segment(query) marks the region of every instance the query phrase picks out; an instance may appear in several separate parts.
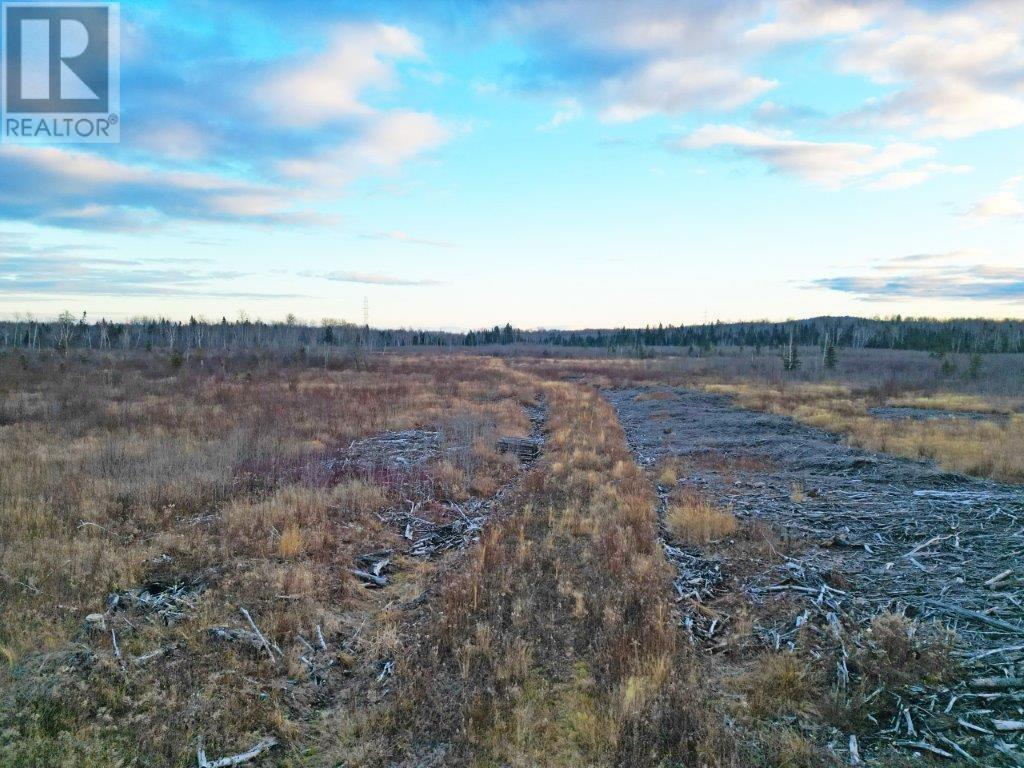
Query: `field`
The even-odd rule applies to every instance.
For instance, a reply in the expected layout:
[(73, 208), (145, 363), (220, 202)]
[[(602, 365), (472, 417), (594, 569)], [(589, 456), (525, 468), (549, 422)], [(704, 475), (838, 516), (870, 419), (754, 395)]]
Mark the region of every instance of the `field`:
[(343, 766), (787, 766), (967, 764), (1014, 766), (1024, 762), (1024, 608), (1019, 600), (1024, 518), (1024, 364), (1020, 355), (988, 355), (981, 366), (908, 352), (842, 350), (833, 370), (807, 352), (801, 370), (785, 373), (777, 357), (739, 350), (703, 357), (655, 353), (642, 359), (560, 354), (524, 346), (470, 353), (353, 353), (338, 357), (258, 351), (179, 356), (144, 350), (36, 352), (0, 358), (0, 697), (0, 766), (220, 765)]

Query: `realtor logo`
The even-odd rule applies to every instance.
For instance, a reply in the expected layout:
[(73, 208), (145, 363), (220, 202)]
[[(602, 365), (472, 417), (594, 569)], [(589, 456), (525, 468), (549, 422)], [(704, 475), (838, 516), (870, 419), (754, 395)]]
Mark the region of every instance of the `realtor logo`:
[(2, 141), (7, 142), (42, 143), (115, 142), (119, 140), (119, 7), (117, 3), (55, 3), (23, 2), (4, 2), (2, 7), (3, 89)]

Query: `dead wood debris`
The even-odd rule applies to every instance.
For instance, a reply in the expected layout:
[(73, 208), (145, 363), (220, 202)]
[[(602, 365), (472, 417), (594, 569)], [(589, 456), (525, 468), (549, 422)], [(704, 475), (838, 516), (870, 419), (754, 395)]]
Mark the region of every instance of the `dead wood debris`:
[(443, 505), (442, 514), (452, 517), (448, 522), (438, 522), (417, 516), (418, 504), (411, 503), (409, 512), (394, 512), (383, 518), (388, 522), (398, 525), (403, 531), (404, 537), (411, 542), (409, 550), (410, 555), (418, 557), (431, 557), (450, 550), (463, 548), (478, 539), (489, 510), (493, 501), (474, 499), (464, 505), (449, 503)]
[(234, 755), (211, 760), (207, 758), (201, 738), (197, 748), (197, 762), (198, 768), (228, 768), (251, 761), (279, 744), (276, 737), (268, 737), (263, 739), (247, 751)]
[(169, 583), (151, 582), (136, 588), (114, 592), (108, 595), (106, 606), (108, 615), (121, 611), (130, 611), (141, 615), (159, 617), (165, 625), (172, 626), (186, 619), (195, 611), (197, 600), (206, 588), (206, 584), (201, 581), (182, 580), (178, 582)]
[[(303, 478), (313, 481), (346, 475), (371, 477), (375, 481), (398, 480), (390, 484), (414, 497), (431, 498), (434, 490), (427, 481), (428, 473), (419, 471), (449, 451), (465, 448), (447, 445), (440, 431), (410, 430), (388, 433), (353, 442), (345, 454), (302, 467)], [(105, 612), (87, 615), (86, 626), (108, 637), (114, 657), (126, 673), (130, 663), (137, 669), (184, 647), (178, 643), (161, 645), (132, 659), (123, 653), (118, 634), (122, 625), (132, 631), (129, 614), (159, 621), (169, 627), (191, 618), (196, 612), (198, 599), (209, 586), (203, 578), (186, 578), (176, 581), (151, 582), (135, 588), (119, 590), (108, 595)], [(428, 558), (475, 543), (492, 508), (513, 488), (510, 482), (489, 499), (471, 499), (462, 503), (432, 502), (429, 517), (421, 510), (422, 502), (408, 502), (409, 511), (393, 511), (379, 515), (383, 521), (397, 525), (409, 543), (407, 555)], [(318, 624), (311, 641), (299, 633), (292, 639), (303, 648), (287, 655), (303, 663), (314, 686), (326, 684), (330, 670), (340, 664), (347, 669), (362, 626), (338, 649), (331, 648)], [(205, 629), (209, 641), (244, 645), (280, 669), (287, 653), (263, 632), (254, 616), (246, 607), (239, 607), (244, 626), (215, 626)], [(390, 585), (395, 566), (395, 552), (389, 548), (358, 554), (351, 573), (369, 587), (382, 588)], [(498, 450), (514, 453), (524, 466), (538, 458), (543, 441), (542, 432), (546, 409), (544, 404), (528, 408), (534, 432), (530, 438), (503, 438)], [(279, 744), (277, 737), (268, 736), (246, 751), (219, 758), (208, 758), (200, 737), (196, 755), (198, 768), (226, 768), (254, 761)], [(390, 678), (395, 674), (396, 659), (385, 658), (376, 663), (376, 679), (381, 695), (388, 693)], [(290, 689), (297, 681), (289, 680), (284, 683)], [(170, 561), (166, 554), (156, 564)], [(14, 582), (5, 573), (0, 575), (6, 581)]]
[(707, 608), (704, 604), (715, 596), (725, 578), (720, 560), (705, 556), (696, 548), (679, 546), (670, 542), (672, 538), (664, 522), (668, 504), (669, 489), (658, 487), (659, 502), (658, 511), (662, 547), (666, 558), (673, 566), (676, 574), (673, 582), (680, 611), (680, 622), (687, 632), (691, 643), (696, 644), (698, 640), (711, 641), (717, 632), (721, 630), (729, 617)]
[[(735, 409), (725, 398), (678, 390), (670, 400), (637, 399), (635, 389), (605, 393), (616, 408), (638, 461), (649, 466), (661, 458), (709, 453), (726, 458), (753, 457), (764, 460), (766, 469), (725, 473), (698, 463), (686, 482), (730, 505), (741, 519), (764, 521), (809, 545), (779, 568), (760, 573), (743, 587), (752, 600), (760, 603), (781, 592), (795, 597), (799, 608), (790, 620), (754, 628), (765, 644), (779, 650), (793, 649), (800, 629), (809, 628), (838, 659), (832, 683), (838, 690), (854, 684), (848, 661), (873, 618), (883, 612), (901, 613), (917, 625), (941, 625), (953, 631), (964, 680), (872, 693), (897, 697), (893, 721), (877, 723), (876, 733), (864, 733), (848, 757), (859, 760), (887, 744), (928, 757), (991, 766), (1024, 766), (1024, 734), (1014, 725), (1024, 721), (1024, 604), (1019, 588), (1024, 551), (1024, 493), (1020, 488), (941, 472), (929, 464), (862, 452), (845, 444), (840, 438), (778, 416)], [(700, 608), (717, 575), (701, 552), (666, 547), (666, 555), (677, 569), (677, 592), (691, 584), (695, 592), (684, 607), (692, 637), (706, 640), (714, 617)], [(793, 486), (805, 491), (794, 499)]]
[(540, 440), (536, 438), (506, 437), (498, 438), (496, 445), (498, 452), (514, 455), (523, 463), (528, 463), (533, 461), (539, 456), (542, 444)]
[(354, 569), (350, 571), (368, 587), (384, 587), (389, 584), (389, 580), (385, 572), (391, 568), (392, 550), (388, 549), (362, 554), (357, 558), (359, 563), (365, 569)]

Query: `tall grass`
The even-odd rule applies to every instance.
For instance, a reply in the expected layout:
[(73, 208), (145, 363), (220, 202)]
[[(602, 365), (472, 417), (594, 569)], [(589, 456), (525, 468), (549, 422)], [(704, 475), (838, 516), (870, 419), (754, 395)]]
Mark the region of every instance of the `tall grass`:
[(707, 544), (724, 538), (736, 532), (738, 526), (736, 519), (730, 511), (722, 509), (706, 496), (688, 488), (681, 494), (671, 500), (665, 514), (665, 522), (669, 531), (678, 541), (688, 544)]

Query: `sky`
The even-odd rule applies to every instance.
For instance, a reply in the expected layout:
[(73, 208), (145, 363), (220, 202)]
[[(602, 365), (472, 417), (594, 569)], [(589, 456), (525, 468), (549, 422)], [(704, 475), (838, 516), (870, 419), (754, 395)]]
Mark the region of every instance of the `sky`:
[(1024, 3), (1014, 1), (836, 0), (441, 0), (350, 2), (254, 0), (127, 0), (121, 3), (121, 143), (0, 147), (0, 316), (53, 317), (66, 310), (94, 320), (163, 317), (362, 320), (365, 301), (372, 326), (466, 329), (509, 323), (524, 328), (584, 328), (806, 317), (824, 314), (1023, 317), (1024, 298)]

